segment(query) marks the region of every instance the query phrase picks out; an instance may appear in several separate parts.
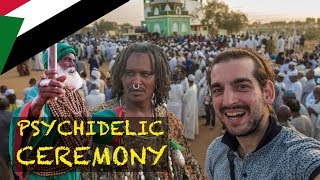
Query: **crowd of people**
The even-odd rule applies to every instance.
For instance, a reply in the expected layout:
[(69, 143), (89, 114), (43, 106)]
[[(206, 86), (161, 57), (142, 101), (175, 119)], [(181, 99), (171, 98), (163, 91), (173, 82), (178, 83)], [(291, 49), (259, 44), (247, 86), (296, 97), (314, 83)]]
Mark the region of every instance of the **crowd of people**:
[[(162, 114), (168, 110), (170, 119), (170, 128), (175, 128), (169, 136), (188, 149), (185, 153), (187, 167), (185, 167), (187, 174), (174, 174), (178, 176), (188, 175), (190, 179), (200, 179), (204, 178), (197, 161), (190, 151), (186, 139), (194, 140), (199, 132), (200, 120), (203, 116), (205, 120), (203, 125), (211, 129), (216, 128), (216, 121), (221, 119), (220, 109), (216, 109), (215, 101), (216, 91), (212, 92), (212, 65), (215, 64), (219, 55), (235, 48), (247, 48), (256, 51), (258, 55), (268, 60), (272, 65), (272, 71), (276, 76), (273, 86), (275, 91), (274, 100), (271, 104), (273, 111), (269, 112), (275, 114), (280, 125), (293, 129), (308, 137), (320, 141), (320, 67), (318, 67), (318, 61), (320, 57), (320, 45), (302, 54), (304, 39), (302, 35), (280, 33), (274, 34), (259, 33), (253, 34), (211, 37), (211, 36), (192, 35), (183, 37), (176, 35), (169, 37), (150, 36), (146, 38), (150, 45), (135, 45), (138, 42), (110, 37), (97, 38), (92, 35), (84, 35), (79, 42), (71, 37), (63, 40), (61, 44), (69, 49), (68, 53), (61, 55), (62, 59), (59, 63), (58, 72), (51, 72), (45, 71), (46, 76), (57, 73), (59, 77), (67, 73), (67, 81), (60, 79), (41, 84), (32, 77), (29, 82), (30, 86), (23, 90), (23, 99), (17, 99), (14, 90), (5, 85), (1, 85), (0, 104), (0, 123), (7, 125), (0, 127), (9, 133), (9, 125), (13, 111), (18, 116), (22, 116), (22, 110), (26, 108), (34, 109), (23, 117), (40, 117), (42, 106), (49, 106), (54, 117), (59, 115), (53, 109), (70, 100), (62, 100), (56, 103), (48, 103), (48, 99), (64, 95), (80, 97), (83, 102), (81, 108), (73, 111), (81, 111), (83, 117), (90, 116), (100, 116), (94, 113), (108, 114), (105, 109), (120, 107), (126, 103), (126, 117), (153, 117), (152, 112)], [(33, 70), (45, 70), (47, 54), (44, 50), (31, 59)], [(29, 173), (30, 179), (49, 174), (50, 169), (35, 167)], [(141, 88), (148, 95), (143, 99), (136, 98), (141, 84), (148, 84)], [(45, 93), (52, 86), (59, 86), (61, 90), (49, 95)], [(9, 153), (0, 154), (7, 164), (15, 158), (9, 159)], [(62, 81), (67, 87), (77, 90), (77, 95), (63, 89)], [(222, 133), (233, 131), (224, 122)], [(108, 66), (109, 73), (101, 71), (101, 66)], [(8, 146), (7, 142), (3, 144), (3, 152), (8, 152)], [(141, 76), (139, 80), (134, 79), (137, 73)], [(81, 143), (88, 143), (93, 140), (89, 138), (85, 141)], [(63, 178), (76, 175), (71, 173)], [(35, 169), (44, 173), (37, 174)], [(140, 102), (151, 102), (140, 105)], [(243, 116), (239, 113), (232, 116)], [(67, 108), (61, 112), (69, 112)], [(74, 56), (67, 57), (71, 52)], [(89, 69), (85, 68), (87, 62)], [(146, 61), (152, 63), (146, 65)], [(153, 80), (147, 80), (152, 76)], [(16, 143), (16, 139), (10, 143)], [(62, 167), (56, 171), (62, 171)], [(225, 72), (221, 71), (221, 76)], [(137, 88), (137, 93), (133, 90)], [(102, 143), (101, 139), (97, 142)]]

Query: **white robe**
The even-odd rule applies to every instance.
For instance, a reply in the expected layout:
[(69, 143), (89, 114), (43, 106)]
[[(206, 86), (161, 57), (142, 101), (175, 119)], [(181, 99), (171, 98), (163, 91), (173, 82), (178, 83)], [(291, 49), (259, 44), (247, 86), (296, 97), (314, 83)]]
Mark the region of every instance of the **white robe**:
[(307, 81), (308, 81), (306, 77), (303, 77), (300, 79), (299, 80), (302, 85), (303, 87), (304, 85)]
[(182, 80), (181, 80), (180, 84), (181, 84), (183, 88), (183, 89), (184, 94), (187, 90), (189, 86), (189, 83), (187, 78), (186, 77)]
[(245, 45), (249, 48), (253, 48), (251, 49), (255, 48), (254, 44), (255, 46), (255, 40), (253, 39), (248, 39), (245, 41)]
[(306, 98), (305, 105), (307, 107), (311, 107), (315, 101), (314, 94), (313, 96), (313, 91), (309, 93)]
[(280, 67), (279, 71), (283, 73), (287, 72), (289, 69), (288, 65), (290, 64), (286, 63), (284, 65), (283, 63)]
[(275, 84), (280, 88), (280, 90), (286, 91), (286, 86), (284, 82), (277, 82), (276, 80)]
[(94, 49), (93, 45), (89, 45), (86, 47), (87, 53), (87, 59), (90, 59), (92, 54), (93, 54)]
[(183, 88), (181, 84), (171, 84), (170, 87), (169, 95), (169, 99), (167, 104), (168, 110), (170, 110), (173, 114), (177, 116), (177, 118), (181, 120), (182, 114), (182, 103), (181, 99), (183, 94)]
[(294, 72), (298, 73), (298, 71), (296, 69), (292, 70), (289, 69), (286, 74), (285, 79), (284, 77), (284, 82), (286, 86), (287, 89), (289, 89), (292, 84), (293, 84), (290, 79), (289, 77), (289, 73)]
[(293, 50), (294, 42), (294, 37), (292, 36), (291, 35), (288, 39), (287, 49), (291, 50), (292, 48)]
[(82, 79), (82, 83), (83, 81), (82, 86), (79, 90), (78, 88), (78, 91), (79, 93), (83, 99), (83, 101), (88, 94), (87, 81), (84, 79)]
[(198, 84), (199, 89), (198, 100), (198, 116), (203, 116), (207, 115), (205, 113), (205, 109), (204, 100), (205, 94), (207, 90), (207, 85), (206, 76), (204, 76), (200, 81)]
[(110, 72), (115, 62), (115, 59), (112, 59), (109, 64), (109, 72)]
[(278, 44), (277, 48), (278, 52), (284, 52), (285, 48), (285, 40), (283, 38), (279, 38), (281, 39), (278, 39)]
[(295, 82), (290, 86), (288, 90), (290, 90), (294, 92), (296, 96), (296, 99), (300, 102), (301, 102), (303, 89), (302, 88), (302, 83), (301, 85), (300, 81), (297, 81)]
[(198, 134), (199, 134), (198, 115), (197, 96), (197, 88), (195, 84), (191, 85), (186, 92), (182, 97), (182, 101), (184, 105), (183, 108), (184, 108), (183, 113), (183, 121), (185, 132), (184, 134), (187, 139), (195, 139), (195, 135)]
[(296, 68), (298, 71), (306, 71), (306, 68), (304, 64), (299, 64), (301, 65), (297, 65)]
[(96, 106), (100, 105), (105, 102), (105, 95), (99, 92), (99, 90), (91, 90), (90, 94), (89, 95), (85, 97), (85, 102), (89, 110)]
[[(198, 68), (195, 72), (194, 77), (195, 75), (195, 79), (194, 82), (197, 86), (198, 84), (202, 78), (203, 76), (203, 74), (201, 70), (199, 69)], [(199, 89), (199, 86), (198, 87)]]
[(169, 62), (169, 66), (171, 73), (173, 73), (175, 68), (177, 65), (177, 59), (174, 57), (172, 57)]
[(313, 80), (315, 79), (310, 79), (312, 80), (309, 80), (303, 84), (303, 90), (301, 103), (304, 105), (306, 105), (306, 99), (310, 92), (311, 93), (314, 89), (314, 88), (316, 85), (315, 81)]
[(205, 67), (206, 67), (206, 63), (204, 59), (201, 59), (199, 66), (200, 71), (201, 70)]
[[(313, 135), (314, 135), (313, 137), (319, 141), (320, 141), (320, 121), (319, 117), (320, 117), (319, 115), (317, 116), (316, 116), (313, 114), (311, 114), (311, 119), (313, 126), (313, 133), (314, 131)], [(311, 106), (311, 108), (312, 108), (319, 114), (320, 112), (320, 103), (317, 103), (316, 105), (315, 101)]]

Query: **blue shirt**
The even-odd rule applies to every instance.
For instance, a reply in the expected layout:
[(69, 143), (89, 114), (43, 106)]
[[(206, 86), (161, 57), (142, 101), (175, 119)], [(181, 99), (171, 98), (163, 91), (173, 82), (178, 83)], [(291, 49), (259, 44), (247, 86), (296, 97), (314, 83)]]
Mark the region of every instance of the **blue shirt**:
[(112, 90), (112, 86), (108, 89), (107, 90), (105, 93), (105, 101), (107, 101), (111, 99), (111, 97), (112, 93), (111, 95)]

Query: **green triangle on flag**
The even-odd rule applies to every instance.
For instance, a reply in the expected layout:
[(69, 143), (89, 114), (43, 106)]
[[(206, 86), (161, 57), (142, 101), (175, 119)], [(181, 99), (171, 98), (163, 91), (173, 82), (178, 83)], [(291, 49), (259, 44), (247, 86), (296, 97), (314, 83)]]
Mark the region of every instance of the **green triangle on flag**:
[(0, 26), (1, 24), (0, 33), (0, 75), (6, 63), (8, 57), (10, 53), (19, 31), (24, 19), (22, 18), (11, 17), (5, 16), (0, 16)]

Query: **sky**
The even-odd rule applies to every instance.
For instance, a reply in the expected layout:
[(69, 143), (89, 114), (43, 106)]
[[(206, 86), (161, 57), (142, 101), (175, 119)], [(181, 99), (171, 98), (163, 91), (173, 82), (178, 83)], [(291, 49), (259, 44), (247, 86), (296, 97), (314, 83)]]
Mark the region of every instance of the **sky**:
[[(251, 23), (258, 20), (263, 23), (273, 21), (280, 21), (305, 20), (306, 17), (320, 18), (320, 0), (220, 0), (229, 5), (230, 9), (235, 10), (239, 10), (247, 14), (248, 18)], [(134, 25), (140, 25), (140, 21), (144, 21), (144, 15), (143, 0), (130, 0), (129, 2), (109, 13), (103, 17), (106, 20), (111, 21), (115, 21), (119, 24), (123, 23), (128, 22)]]

